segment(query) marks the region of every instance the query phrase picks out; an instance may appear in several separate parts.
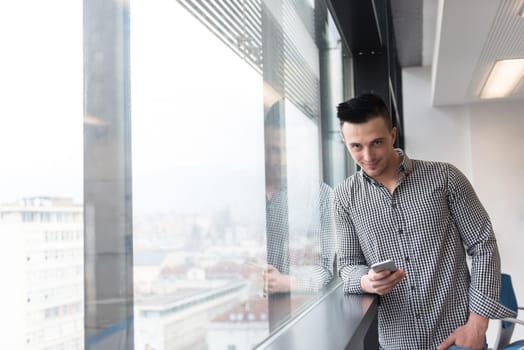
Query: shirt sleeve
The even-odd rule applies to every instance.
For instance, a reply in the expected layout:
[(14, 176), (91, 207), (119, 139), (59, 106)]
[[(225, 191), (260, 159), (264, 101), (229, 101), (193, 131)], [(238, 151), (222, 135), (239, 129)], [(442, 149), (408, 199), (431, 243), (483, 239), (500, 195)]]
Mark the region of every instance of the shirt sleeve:
[(350, 216), (348, 208), (349, 198), (347, 191), (343, 188), (341, 184), (335, 192), (335, 219), (337, 235), (338, 262), (339, 270), (339, 274), (343, 281), (343, 289), (345, 294), (361, 294), (365, 292), (361, 289), (360, 283), (362, 276), (368, 273), (369, 267), (366, 265), (366, 261), (361, 249), (357, 233)]
[(326, 276), (326, 283), (332, 280), (333, 275), (333, 265), (335, 254), (335, 248), (336, 244), (335, 239), (334, 204), (334, 194), (333, 189), (324, 184), (321, 190), (321, 205), (320, 209), (321, 223), (321, 237), (320, 241), (321, 253), (321, 266), (324, 272), (324, 276)]
[(317, 233), (315, 229), (315, 244), (319, 249), (318, 258), (315, 253), (315, 260), (318, 264), (293, 267), (293, 273), (297, 279), (295, 286), (296, 290), (308, 292), (317, 292), (330, 282), (333, 276), (333, 263), (335, 252), (335, 228), (333, 206), (333, 190), (327, 185), (322, 182), (319, 193), (319, 207), (320, 227)]
[(448, 175), (448, 201), (452, 215), (468, 254), (472, 257), (471, 278), (469, 289), (469, 311), (487, 318), (496, 319), (515, 316), (514, 312), (499, 303), (499, 297), (501, 280), (500, 269), (500, 258), (496, 240), (490, 219), (467, 178), (454, 166), (450, 164)]

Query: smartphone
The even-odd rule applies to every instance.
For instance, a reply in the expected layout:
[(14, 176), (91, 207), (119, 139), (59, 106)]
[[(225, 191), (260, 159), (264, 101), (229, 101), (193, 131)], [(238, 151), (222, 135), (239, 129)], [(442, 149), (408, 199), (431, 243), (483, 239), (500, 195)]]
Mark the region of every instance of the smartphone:
[(384, 261), (376, 263), (372, 265), (371, 266), (371, 270), (372, 268), (375, 272), (379, 272), (385, 270), (396, 271), (397, 269), (395, 262), (389, 259)]

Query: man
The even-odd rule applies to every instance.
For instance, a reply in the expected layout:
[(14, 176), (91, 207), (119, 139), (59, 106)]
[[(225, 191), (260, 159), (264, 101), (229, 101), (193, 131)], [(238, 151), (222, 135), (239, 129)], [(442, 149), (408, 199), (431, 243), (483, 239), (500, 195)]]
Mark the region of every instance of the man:
[[(335, 215), (337, 227), (340, 274), (344, 282), (344, 293), (374, 293), (380, 295), (381, 303), (378, 316), (380, 346), (384, 349), (482, 349), (486, 347), (485, 338), (489, 318), (513, 317), (513, 312), (499, 304), (500, 270), (500, 258), (490, 219), (465, 176), (455, 167), (447, 163), (412, 160), (402, 150), (393, 148), (397, 131), (393, 126), (385, 104), (377, 95), (365, 94), (338, 105), (337, 115), (340, 120), (343, 141), (360, 170), (335, 188)], [(399, 268), (395, 271), (386, 270), (377, 273), (369, 269), (370, 265), (388, 259), (394, 260)], [(472, 258), (471, 276), (466, 261), (466, 251)]]

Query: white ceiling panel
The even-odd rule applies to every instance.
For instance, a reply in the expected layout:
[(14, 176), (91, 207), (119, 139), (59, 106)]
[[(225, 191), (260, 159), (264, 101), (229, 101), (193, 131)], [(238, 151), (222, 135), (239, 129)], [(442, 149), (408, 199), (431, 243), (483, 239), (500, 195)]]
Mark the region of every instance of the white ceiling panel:
[[(433, 104), (437, 106), (469, 103), (481, 101), (478, 96), (487, 76), (496, 60), (510, 58), (524, 58), (524, 19), (519, 14), (524, 4), (524, 0), (440, 0), (437, 18), (437, 30), (433, 63)], [(524, 99), (524, 82), (520, 86), (508, 99)]]

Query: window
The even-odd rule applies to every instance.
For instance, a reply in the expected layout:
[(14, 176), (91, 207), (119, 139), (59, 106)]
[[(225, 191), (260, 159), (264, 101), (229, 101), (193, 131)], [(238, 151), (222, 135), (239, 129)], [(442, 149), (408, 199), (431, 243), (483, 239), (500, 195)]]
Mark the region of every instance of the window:
[[(242, 333), (247, 326), (242, 303), (257, 303), (261, 297), (261, 265), (265, 260), (264, 157), (263, 79), (259, 72), (222, 42), (179, 3), (165, 0), (150, 2), (134, 2), (131, 15), (131, 60), (133, 144), (133, 186), (135, 334), (135, 348), (169, 346), (206, 347), (213, 349), (222, 337), (224, 327), (229, 327), (230, 339), (238, 336), (234, 329)], [(257, 326), (256, 334), (259, 340), (268, 335), (267, 323)]]
[[(93, 0), (44, 3), (30, 0), (30, 8), (12, 2), (0, 5), (0, 33), (7, 55), (0, 69), (0, 90), (6, 98), (1, 105), (0, 153), (3, 167), (0, 188), (0, 230), (3, 276), (15, 276), (2, 304), (4, 323), (13, 325), (5, 348), (22, 348), (28, 343), (40, 349), (103, 349), (114, 348), (161, 349), (176, 343), (183, 348), (251, 348), (317, 298), (333, 276), (331, 269), (334, 249), (329, 204), (331, 190), (324, 176), (321, 104), (324, 79), (341, 79), (335, 74), (324, 74), (322, 53), (330, 16), (323, 1), (259, 0), (205, 1), (183, 0)], [(269, 274), (280, 277), (278, 288), (269, 287)]]
[[(135, 349), (176, 345), (222, 349), (229, 346), (243, 349), (261, 341), (318, 296), (333, 276), (334, 227), (330, 217), (332, 189), (322, 180), (320, 121), (320, 49), (315, 37), (315, 16), (328, 16), (325, 5), (315, 9), (311, 2), (211, 1), (207, 2), (155, 0), (147, 2), (130, 1), (130, 45), (133, 205), (134, 303)], [(268, 263), (278, 270), (283, 286), (264, 294), (263, 272)]]

